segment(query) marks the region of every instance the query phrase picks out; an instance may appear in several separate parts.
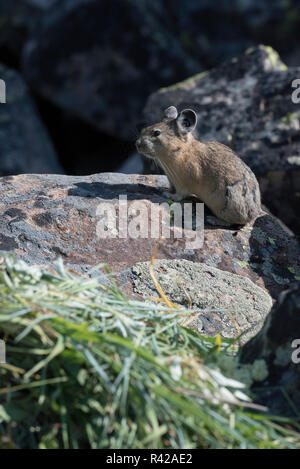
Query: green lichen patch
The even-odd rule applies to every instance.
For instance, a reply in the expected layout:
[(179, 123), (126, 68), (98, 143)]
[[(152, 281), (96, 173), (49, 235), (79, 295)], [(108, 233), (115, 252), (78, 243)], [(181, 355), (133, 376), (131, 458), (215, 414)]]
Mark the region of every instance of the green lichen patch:
[(186, 88), (187, 85), (194, 85), (196, 81), (202, 80), (201, 79), (205, 76), (206, 76), (208, 72), (206, 71), (204, 71), (192, 76), (182, 81), (176, 83), (168, 87), (161, 88), (159, 91), (159, 92), (163, 93), (171, 91), (174, 91), (181, 88)]
[(282, 62), (278, 53), (270, 46), (266, 46), (264, 45), (263, 47), (266, 52), (267, 52), (271, 65), (273, 69), (277, 69), (279, 67), (280, 70), (287, 70), (287, 66)]

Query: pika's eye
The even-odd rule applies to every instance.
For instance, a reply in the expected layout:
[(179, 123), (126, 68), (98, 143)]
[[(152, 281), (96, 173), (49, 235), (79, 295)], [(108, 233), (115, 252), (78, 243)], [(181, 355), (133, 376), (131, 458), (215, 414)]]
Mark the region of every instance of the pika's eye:
[(161, 131), (159, 130), (153, 130), (152, 133), (153, 138), (154, 137), (158, 137), (161, 133)]

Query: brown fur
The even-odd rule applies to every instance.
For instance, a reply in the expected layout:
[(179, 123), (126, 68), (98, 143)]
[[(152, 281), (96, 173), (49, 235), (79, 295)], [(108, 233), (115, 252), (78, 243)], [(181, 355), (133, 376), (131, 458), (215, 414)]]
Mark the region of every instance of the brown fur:
[[(190, 195), (194, 195), (203, 201), (213, 212), (216, 216), (232, 224), (246, 224), (257, 216), (261, 212), (260, 193), (259, 186), (255, 176), (248, 166), (228, 147), (218, 142), (201, 142), (195, 139), (191, 132), (183, 132), (176, 119), (167, 118), (161, 122), (143, 129), (137, 143), (138, 150), (146, 156), (155, 159), (160, 165), (166, 174), (171, 184), (176, 190), (176, 199)], [(160, 136), (154, 136), (153, 131), (160, 131)]]

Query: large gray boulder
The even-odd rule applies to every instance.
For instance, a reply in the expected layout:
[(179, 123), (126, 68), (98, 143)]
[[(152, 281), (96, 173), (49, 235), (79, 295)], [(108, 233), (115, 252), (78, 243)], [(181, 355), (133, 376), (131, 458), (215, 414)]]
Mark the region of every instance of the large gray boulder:
[(9, 175), (29, 172), (34, 173), (63, 173), (63, 169), (58, 161), (54, 148), (46, 130), (39, 118), (36, 108), (28, 92), (28, 89), (20, 75), (16, 72), (0, 64), (0, 78), (6, 82), (6, 103), (0, 105), (0, 175)]
[(269, 171), (292, 169), (299, 169), (300, 157), (300, 143), (298, 138), (300, 129), (299, 121), (300, 117), (300, 104), (294, 104), (292, 100), (292, 83), (295, 78), (300, 77), (300, 67), (287, 68), (281, 61), (277, 53), (269, 47), (261, 46), (247, 50), (244, 54), (230, 62), (226, 62), (211, 71), (200, 74), (166, 88), (162, 88), (150, 96), (144, 110), (146, 122), (153, 123), (161, 120), (165, 108), (171, 105), (176, 106), (179, 111), (186, 107), (192, 107), (198, 114), (198, 125), (195, 131), (195, 136), (202, 141), (217, 140), (232, 147), (258, 175), (264, 174)]
[(35, 91), (62, 109), (70, 112), (93, 125), (104, 132), (131, 141), (135, 136), (135, 124), (139, 118), (145, 98), (159, 86), (170, 84), (176, 79), (181, 79), (201, 69), (201, 64), (185, 51), (179, 37), (174, 33), (171, 17), (166, 17), (166, 9), (160, 1), (144, 2), (137, 0), (102, 0), (101, 2), (93, 0), (67, 0), (56, 2), (46, 15), (26, 46), (24, 53), (23, 68), (27, 80)]

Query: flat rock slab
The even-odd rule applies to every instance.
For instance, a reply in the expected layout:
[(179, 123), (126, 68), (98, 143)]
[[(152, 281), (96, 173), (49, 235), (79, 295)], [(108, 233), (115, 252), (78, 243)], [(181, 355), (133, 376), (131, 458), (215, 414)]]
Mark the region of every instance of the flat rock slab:
[[(214, 336), (218, 333), (227, 338), (234, 338), (242, 334), (241, 341), (245, 342), (255, 335), (261, 328), (266, 317), (272, 306), (272, 299), (266, 291), (256, 285), (249, 279), (240, 275), (232, 274), (201, 263), (197, 263), (185, 260), (155, 260), (154, 265), (154, 273), (167, 298), (178, 305), (189, 306), (193, 309), (199, 309), (199, 313), (193, 314), (193, 320), (188, 324), (206, 336)], [(132, 269), (134, 285), (134, 290), (146, 299), (151, 300), (158, 295), (149, 271), (149, 262), (136, 264)]]
[[(97, 215), (97, 210), (105, 203), (118, 205), (120, 195), (127, 196), (129, 209), (136, 201), (142, 201), (149, 211), (147, 215), (150, 224), (150, 210), (154, 204), (166, 202), (162, 195), (168, 184), (166, 176), (146, 176), (105, 173), (82, 177), (59, 175), (23, 175), (0, 178), (0, 252), (12, 251), (31, 264), (52, 264), (60, 255), (66, 264), (84, 272), (92, 266), (106, 262), (114, 273), (120, 274), (126, 288), (132, 291), (131, 267), (138, 262), (150, 261), (157, 240), (151, 237), (143, 238), (112, 238), (104, 239), (97, 237), (97, 226), (100, 219)], [(204, 242), (202, 249), (186, 249), (186, 239), (171, 238), (160, 240), (157, 252), (157, 259), (184, 259), (214, 267), (249, 278), (257, 285), (267, 290), (274, 298), (300, 276), (299, 255), (299, 246), (294, 236), (272, 215), (265, 214), (241, 230), (205, 223)], [(210, 219), (209, 213), (206, 209), (206, 221)]]

